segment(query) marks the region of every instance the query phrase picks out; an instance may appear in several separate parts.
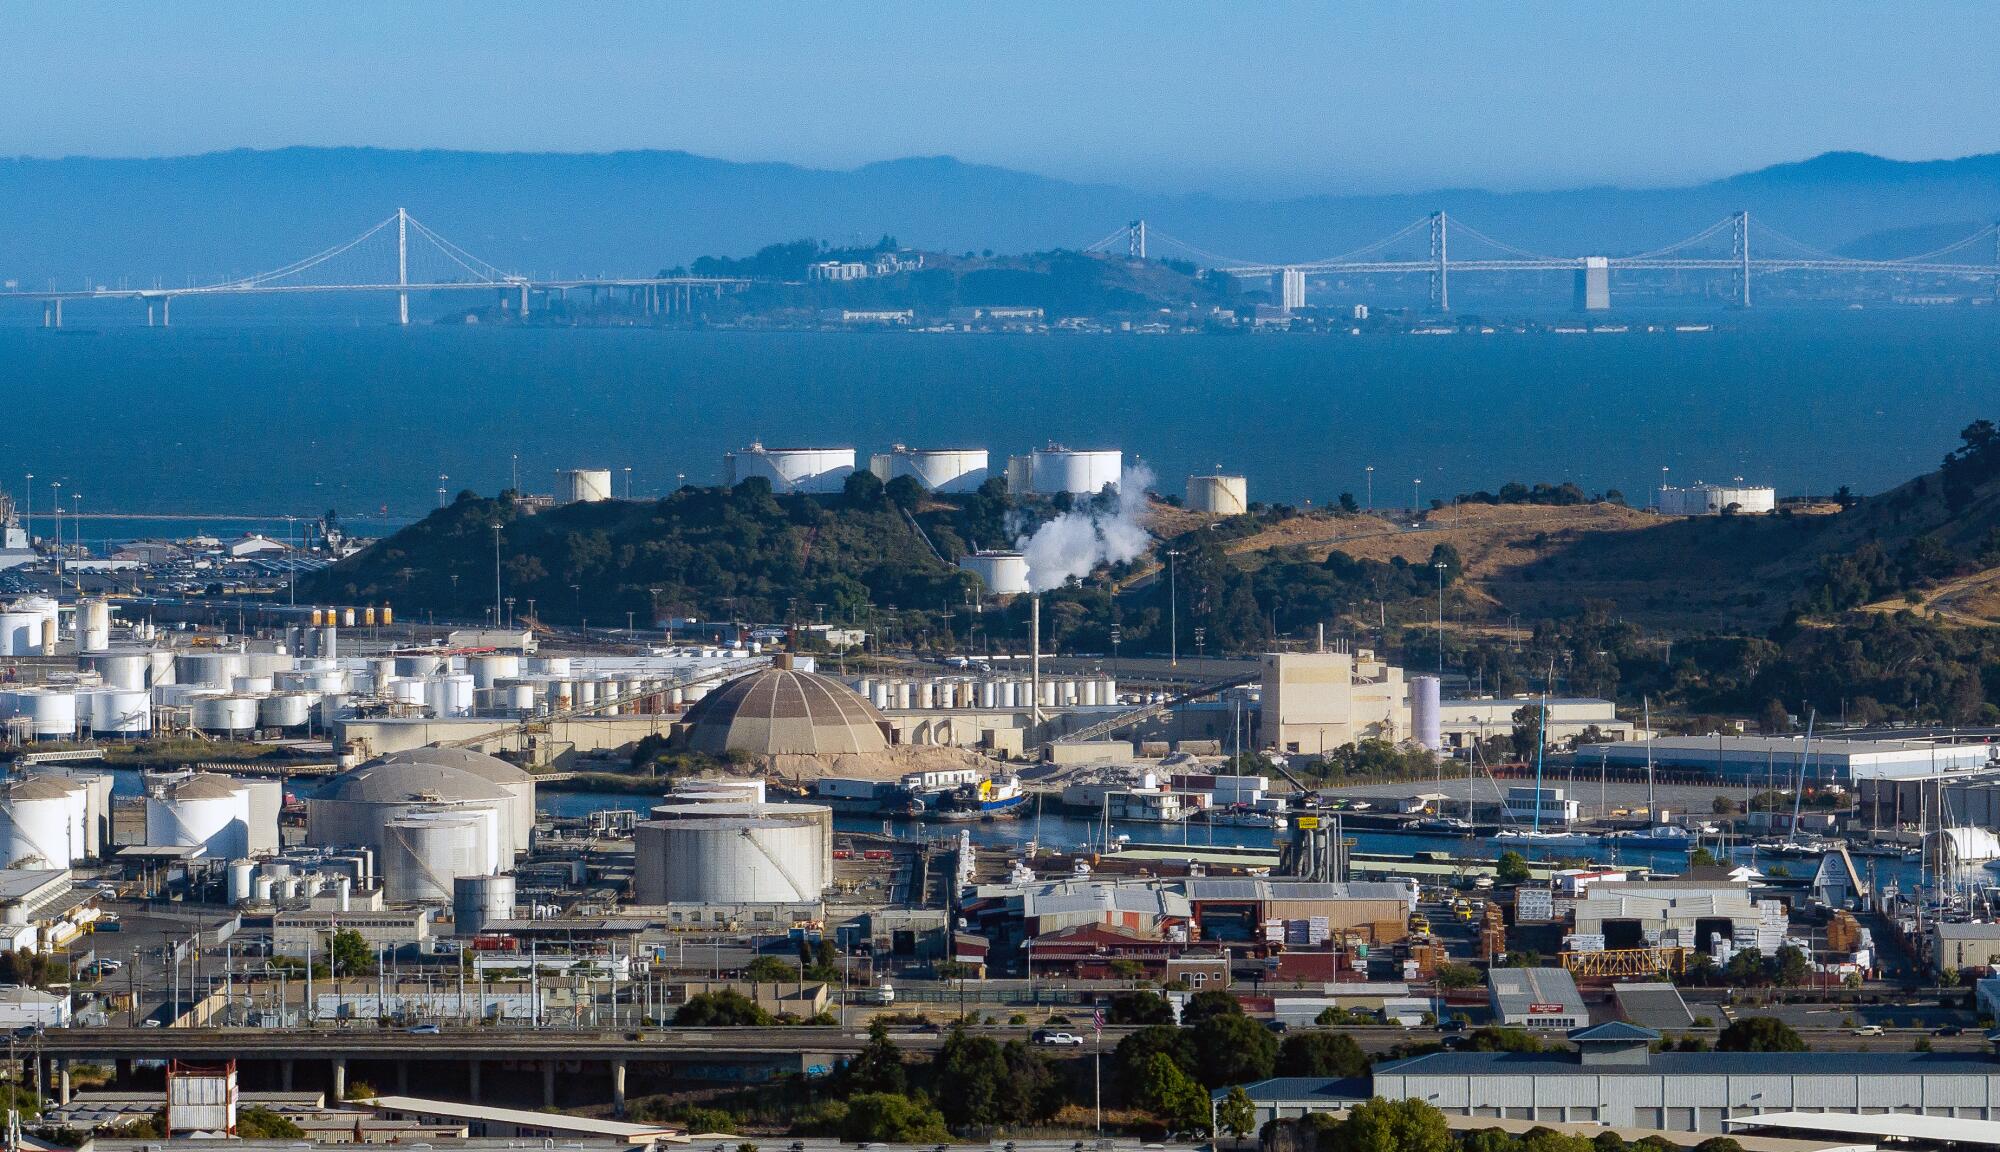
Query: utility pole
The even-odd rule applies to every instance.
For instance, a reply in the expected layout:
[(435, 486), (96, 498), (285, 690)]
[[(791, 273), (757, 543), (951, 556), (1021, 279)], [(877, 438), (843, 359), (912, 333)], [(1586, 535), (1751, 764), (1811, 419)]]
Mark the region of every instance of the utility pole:
[(1167, 552), (1170, 570), (1170, 667), (1178, 667), (1177, 649), (1178, 637), (1177, 614), (1178, 603), (1177, 590), (1177, 573), (1176, 562), (1181, 552), (1171, 549)]
[(494, 618), (494, 628), (502, 627), (501, 537), (502, 526), (497, 522), (492, 525), (494, 549), (495, 595)]
[(399, 325), (406, 327), (409, 323), (408, 294), (406, 288), (408, 283), (407, 272), (407, 212), (400, 206), (397, 211), (398, 277), (399, 291), (398, 295), (399, 311)]
[(1438, 639), (1437, 670), (1441, 685), (1444, 668), (1445, 635), (1444, 630), (1444, 578), (1447, 565), (1441, 558), (1434, 566), (1437, 574), (1438, 615), (1437, 617)]

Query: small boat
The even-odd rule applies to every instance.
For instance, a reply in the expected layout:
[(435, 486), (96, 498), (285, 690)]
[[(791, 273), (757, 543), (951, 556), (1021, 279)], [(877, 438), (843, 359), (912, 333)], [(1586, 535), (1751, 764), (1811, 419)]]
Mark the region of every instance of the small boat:
[(1695, 840), (1694, 834), (1679, 825), (1660, 824), (1647, 829), (1614, 832), (1605, 837), (1606, 842), (1617, 846), (1634, 848), (1691, 850)]
[(1497, 841), (1538, 844), (1583, 845), (1596, 843), (1600, 838), (1589, 833), (1562, 831), (1539, 831), (1504, 830), (1494, 834), (1493, 839)]
[(1289, 827), (1289, 822), (1283, 814), (1251, 809), (1226, 809), (1209, 812), (1207, 822), (1214, 826), (1263, 828), (1282, 831)]
[(990, 777), (964, 786), (946, 795), (937, 812), (937, 818), (946, 822), (964, 822), (1018, 815), (1027, 800), (1019, 776), (1009, 775)]
[(1814, 840), (1805, 841), (1782, 841), (1764, 842), (1754, 845), (1754, 850), (1757, 855), (1787, 858), (1818, 858), (1832, 849), (1826, 842)]
[(1431, 818), (1415, 822), (1412, 826), (1413, 830), (1421, 832), (1464, 833), (1472, 831), (1474, 825), (1460, 818), (1446, 818)]

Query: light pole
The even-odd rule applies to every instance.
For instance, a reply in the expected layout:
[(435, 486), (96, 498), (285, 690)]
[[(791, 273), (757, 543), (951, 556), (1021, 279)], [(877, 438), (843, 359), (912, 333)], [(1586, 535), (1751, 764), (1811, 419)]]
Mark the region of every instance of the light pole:
[(1366, 510), (1371, 513), (1373, 509), (1372, 500), (1372, 479), (1375, 468), (1372, 464), (1365, 467), (1366, 498)]
[(630, 501), (632, 497), (632, 491), (631, 480), (632, 468), (625, 465), (622, 469), (624, 475), (625, 487), (625, 500)]
[(1438, 640), (1437, 670), (1441, 684), (1444, 667), (1444, 578), (1447, 565), (1440, 558), (1434, 565), (1437, 575), (1438, 614), (1437, 618)]
[(34, 473), (26, 473), (24, 485), (24, 530), (27, 535), (31, 550), (33, 541), (32, 524), (32, 482), (34, 478)]
[(1178, 599), (1177, 594), (1177, 558), (1182, 554), (1177, 550), (1169, 549), (1167, 553), (1170, 570), (1170, 667), (1178, 667), (1177, 652), (1178, 631), (1177, 622)]
[(1412, 482), (1413, 486), (1413, 499), (1412, 510), (1413, 518), (1421, 512), (1421, 504), (1420, 491), (1422, 480), (1421, 478), (1414, 478)]
[(493, 609), (493, 621), (496, 628), (501, 627), (502, 613), (501, 543), (502, 525), (496, 521), (492, 526), (494, 551), (495, 603)]
[(1661, 483), (1656, 498), (1656, 511), (1664, 511), (1664, 494), (1668, 485), (1668, 474), (1670, 470), (1668, 466), (1661, 466)]
[(53, 494), (52, 500), (54, 549), (57, 567), (60, 568), (61, 550), (61, 525), (60, 521), (61, 509), (60, 491), (62, 486), (60, 481), (51, 482)]

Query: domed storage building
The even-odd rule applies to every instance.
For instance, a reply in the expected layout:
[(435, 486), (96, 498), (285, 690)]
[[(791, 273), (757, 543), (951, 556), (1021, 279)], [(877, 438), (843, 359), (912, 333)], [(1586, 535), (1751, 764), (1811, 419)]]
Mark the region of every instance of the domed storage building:
[(531, 851), (536, 815), (536, 786), (533, 776), (516, 766), (499, 758), (470, 750), (438, 747), (425, 747), (390, 753), (380, 758), (380, 762), (440, 765), (465, 772), (500, 786), (513, 796), (511, 822), (505, 826), (514, 854)]
[(682, 736), (688, 749), (714, 756), (739, 753), (755, 756), (868, 754), (885, 752), (889, 745), (887, 719), (872, 705), (848, 687), (832, 679), (781, 665), (742, 676), (707, 694), (685, 713)]

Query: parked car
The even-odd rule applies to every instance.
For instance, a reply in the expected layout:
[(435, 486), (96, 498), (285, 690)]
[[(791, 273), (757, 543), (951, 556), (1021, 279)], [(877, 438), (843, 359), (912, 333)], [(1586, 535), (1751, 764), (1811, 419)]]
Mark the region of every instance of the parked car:
[(1083, 1046), (1085, 1042), (1083, 1038), (1073, 1033), (1047, 1030), (1036, 1030), (1032, 1035), (1032, 1042), (1038, 1045), (1063, 1047)]
[(1864, 1025), (1852, 1029), (1851, 1034), (1860, 1037), (1884, 1035), (1884, 1028), (1880, 1025)]

